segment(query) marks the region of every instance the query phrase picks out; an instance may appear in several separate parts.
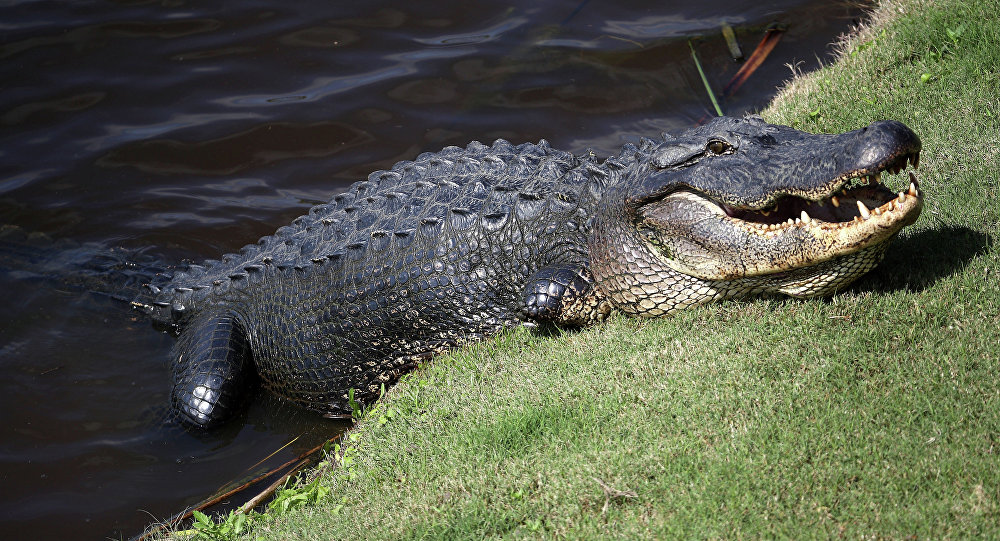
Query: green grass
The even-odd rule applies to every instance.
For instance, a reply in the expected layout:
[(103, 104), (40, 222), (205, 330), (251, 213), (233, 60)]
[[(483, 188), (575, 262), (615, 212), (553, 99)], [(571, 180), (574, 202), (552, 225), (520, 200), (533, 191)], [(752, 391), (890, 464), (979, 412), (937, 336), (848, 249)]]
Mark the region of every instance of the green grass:
[(829, 300), (767, 300), (721, 303), (660, 320), (617, 318), (590, 329), (547, 338), (520, 331), (438, 359), (403, 379), (365, 416), (321, 482), (331, 490), (316, 503), (258, 523), (252, 536), (264, 539), (322, 539), (538, 537), (610, 538), (1000, 538), (1000, 259), (997, 252), (1000, 145), (1000, 1), (886, 1), (869, 27), (845, 43), (843, 59), (821, 71), (794, 80), (765, 114), (766, 119), (812, 131), (840, 132), (886, 117), (905, 121), (925, 143), (918, 174), (928, 202), (918, 223), (906, 229), (881, 266), (857, 286)]

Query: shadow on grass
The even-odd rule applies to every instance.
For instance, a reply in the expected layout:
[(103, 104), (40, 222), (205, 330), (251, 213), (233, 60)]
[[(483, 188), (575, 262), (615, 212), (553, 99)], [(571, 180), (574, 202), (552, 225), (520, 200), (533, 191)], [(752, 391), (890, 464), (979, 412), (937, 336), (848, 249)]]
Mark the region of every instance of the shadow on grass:
[(918, 292), (955, 273), (968, 264), (975, 257), (986, 252), (994, 241), (989, 235), (963, 226), (946, 226), (933, 230), (925, 230), (894, 242), (887, 251), (884, 261), (871, 273), (856, 284), (859, 290), (878, 292), (906, 291)]

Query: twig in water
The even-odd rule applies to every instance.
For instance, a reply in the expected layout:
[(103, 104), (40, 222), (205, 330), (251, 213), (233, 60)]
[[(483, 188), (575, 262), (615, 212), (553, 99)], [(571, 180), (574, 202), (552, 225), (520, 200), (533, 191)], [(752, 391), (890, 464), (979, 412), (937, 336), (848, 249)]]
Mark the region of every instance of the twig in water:
[(268, 460), (269, 459), (296, 441), (302, 436), (300, 434), (276, 450), (253, 465), (245, 469), (245, 471), (249, 471)]
[(701, 64), (696, 53), (695, 49), (691, 40), (687, 40), (691, 51), (691, 55), (697, 68), (699, 74), (705, 87), (707, 93), (713, 105), (718, 116), (725, 116), (719, 105), (709, 82), (704, 72)]
[(243, 505), (239, 511), (243, 513), (248, 513), (273, 494), (276, 490), (287, 482), (287, 480), (297, 473), (311, 462), (311, 458), (306, 458), (297, 463), (291, 470)]
[(743, 54), (731, 25), (723, 21), (722, 26), (722, 33), (734, 61), (738, 61), (743, 59)]
[(777, 44), (785, 30), (784, 26), (774, 26), (767, 29), (764, 36), (757, 47), (743, 65), (733, 77), (723, 90), (723, 95), (727, 97), (731, 96), (741, 87), (757, 68), (761, 65)]

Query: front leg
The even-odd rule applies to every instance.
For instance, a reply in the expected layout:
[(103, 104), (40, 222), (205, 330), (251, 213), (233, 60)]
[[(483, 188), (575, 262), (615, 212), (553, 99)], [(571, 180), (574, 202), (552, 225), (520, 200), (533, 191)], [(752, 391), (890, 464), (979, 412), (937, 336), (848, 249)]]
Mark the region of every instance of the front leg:
[(522, 299), (521, 316), (526, 320), (551, 323), (562, 326), (584, 326), (603, 319), (611, 312), (611, 304), (593, 284), (587, 264), (555, 264), (539, 270), (531, 276), (522, 289)]

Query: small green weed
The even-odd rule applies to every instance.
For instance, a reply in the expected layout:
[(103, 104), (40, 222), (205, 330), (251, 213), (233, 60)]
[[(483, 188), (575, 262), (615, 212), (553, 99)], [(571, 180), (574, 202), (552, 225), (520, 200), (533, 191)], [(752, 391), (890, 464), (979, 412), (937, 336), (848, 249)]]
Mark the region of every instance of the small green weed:
[(863, 42), (859, 44), (853, 49), (849, 52), (848, 56), (853, 58), (854, 57), (868, 49), (872, 48), (876, 44), (886, 35), (886, 30), (882, 29), (880, 33), (874, 38), (870, 40)]
[(959, 37), (964, 33), (965, 27), (964, 25), (960, 25), (957, 29), (946, 28), (946, 33), (948, 37), (952, 44), (956, 46), (958, 45)]
[(954, 29), (946, 26), (944, 35), (946, 39), (942, 39), (943, 43), (931, 46), (924, 57), (924, 70), (920, 77), (920, 82), (925, 84), (935, 81), (938, 77), (933, 74), (930, 66), (940, 63), (946, 56), (954, 54), (959, 45), (959, 41), (965, 30), (965, 25), (960, 25)]
[(355, 396), (355, 389), (351, 388), (348, 392), (348, 404), (350, 409), (352, 420), (357, 421), (363, 414), (363, 409), (360, 403), (356, 401)]
[(195, 520), (192, 526), (192, 530), (177, 533), (176, 535), (182, 535), (194, 540), (199, 540), (203, 539), (215, 541), (220, 541), (234, 539), (248, 531), (249, 526), (260, 516), (256, 513), (246, 514), (234, 510), (229, 513), (224, 520), (217, 522), (204, 513), (196, 510), (193, 514)]
[(329, 488), (320, 484), (319, 479), (316, 479), (311, 482), (303, 486), (295, 486), (284, 488), (277, 493), (274, 499), (268, 505), (268, 512), (280, 516), (304, 505), (314, 503), (325, 496), (329, 492)]
[[(315, 503), (327, 495), (330, 489), (321, 483), (317, 476), (310, 483), (302, 484), (301, 479), (287, 481), (284, 487), (276, 492), (273, 500), (268, 504), (266, 513), (260, 513), (252, 510), (234, 509), (223, 517), (212, 517), (196, 509), (192, 513), (194, 520), (190, 529), (173, 533), (173, 538), (181, 538), (192, 541), (227, 541), (236, 539), (247, 533), (255, 526), (285, 515), (303, 506)], [(323, 471), (329, 467), (330, 462), (328, 458), (316, 465), (316, 471)], [(328, 457), (332, 441), (325, 443), (323, 451)], [(339, 445), (336, 445), (335, 452), (339, 452)]]

